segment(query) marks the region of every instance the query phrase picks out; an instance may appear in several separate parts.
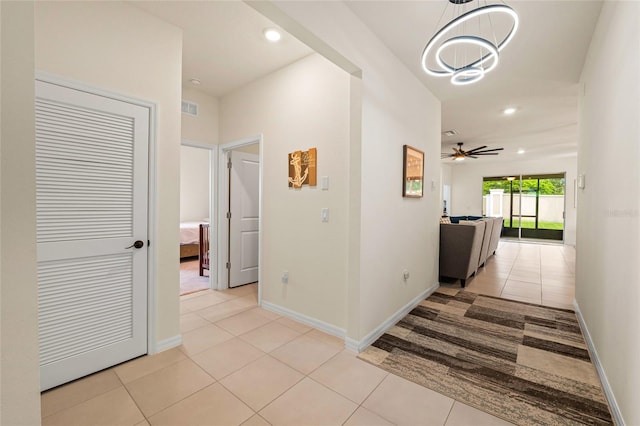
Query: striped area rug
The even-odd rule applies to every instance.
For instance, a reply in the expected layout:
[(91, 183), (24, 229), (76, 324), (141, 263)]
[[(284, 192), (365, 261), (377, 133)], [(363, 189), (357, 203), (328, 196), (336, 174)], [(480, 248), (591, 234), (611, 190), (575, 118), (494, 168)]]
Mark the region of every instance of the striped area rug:
[(518, 425), (570, 425), (579, 424), (598, 425), (613, 424), (606, 400), (575, 315), (573, 311), (507, 300), (450, 288), (440, 288), (358, 356), (383, 369), (469, 405)]

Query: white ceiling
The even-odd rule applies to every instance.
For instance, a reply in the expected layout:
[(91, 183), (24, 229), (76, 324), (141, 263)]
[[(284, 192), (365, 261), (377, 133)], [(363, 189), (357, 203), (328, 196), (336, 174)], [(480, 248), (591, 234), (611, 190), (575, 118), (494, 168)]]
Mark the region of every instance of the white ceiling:
[[(577, 151), (577, 121), (578, 83), (585, 57), (599, 14), (602, 1), (572, 1), (514, 0), (506, 2), (520, 15), (520, 26), (513, 40), (501, 53), (499, 66), (478, 83), (466, 86), (452, 86), (447, 77), (430, 77), (421, 70), (420, 56), (426, 44), (438, 29), (438, 21), (449, 2), (441, 1), (360, 1), (347, 3), (353, 12), (360, 17), (385, 44), (442, 102), (442, 131), (456, 129), (460, 135), (442, 138), (443, 152), (452, 153), (451, 147), (461, 141), (468, 150), (485, 144), (490, 148), (505, 147), (499, 156), (466, 160), (470, 162), (575, 156)], [(518, 110), (513, 116), (504, 116), (501, 112), (507, 106), (515, 106)], [(515, 152), (522, 148), (527, 152), (520, 156)]]
[[(193, 87), (215, 97), (221, 96), (263, 76), (296, 61), (313, 52), (310, 48), (290, 35), (283, 33), (283, 38), (277, 43), (268, 42), (263, 36), (263, 29), (275, 26), (271, 21), (241, 1), (136, 1), (131, 4), (183, 30), (183, 85)], [(200, 86), (192, 86), (190, 81), (194, 77), (201, 81)]]
[[(442, 102), (442, 131), (455, 129), (460, 133), (453, 137), (442, 137), (443, 152), (452, 152), (450, 147), (461, 141), (467, 150), (483, 145), (506, 148), (499, 155), (467, 161), (511, 161), (517, 159), (575, 157), (577, 150), (577, 121), (578, 81), (603, 0), (512, 0), (507, 3), (519, 13), (520, 27), (514, 39), (501, 53), (499, 66), (480, 82), (469, 86), (452, 86), (447, 79), (427, 76), (421, 69), (420, 56), (426, 43), (435, 32), (448, 0), (388, 1), (347, 1), (347, 5), (382, 41)], [(237, 1), (135, 1), (135, 6), (183, 29), (183, 84), (188, 87), (190, 78), (198, 78), (203, 83), (197, 88), (213, 96), (220, 96), (308, 55), (313, 51), (286, 32), (281, 43), (269, 43), (262, 36), (262, 29), (273, 26), (272, 22), (244, 3)], [(518, 107), (517, 113), (506, 117), (500, 113), (507, 106)], [(527, 152), (522, 155), (515, 154), (519, 148)]]

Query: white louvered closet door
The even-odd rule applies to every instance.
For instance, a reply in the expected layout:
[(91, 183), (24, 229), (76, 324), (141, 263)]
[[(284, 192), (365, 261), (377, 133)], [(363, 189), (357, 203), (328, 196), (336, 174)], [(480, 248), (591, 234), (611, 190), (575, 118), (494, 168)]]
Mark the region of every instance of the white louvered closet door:
[[(147, 348), (147, 231), (149, 108), (41, 81), (36, 81), (36, 161), (39, 325), (41, 390), (48, 389), (146, 353)], [(130, 247), (137, 239), (145, 244), (142, 248)]]

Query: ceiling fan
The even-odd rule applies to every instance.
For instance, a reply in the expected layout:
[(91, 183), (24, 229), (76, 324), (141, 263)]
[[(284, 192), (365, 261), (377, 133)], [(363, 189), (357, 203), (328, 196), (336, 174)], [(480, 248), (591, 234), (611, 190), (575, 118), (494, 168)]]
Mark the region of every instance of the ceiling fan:
[(487, 146), (478, 147), (468, 151), (462, 149), (463, 142), (457, 142), (458, 148), (453, 147), (454, 154), (442, 154), (440, 159), (449, 158), (453, 158), (453, 160), (460, 161), (464, 160), (466, 157), (475, 158), (479, 158), (476, 156), (485, 155), (498, 155), (498, 151), (505, 149), (503, 148), (486, 149)]

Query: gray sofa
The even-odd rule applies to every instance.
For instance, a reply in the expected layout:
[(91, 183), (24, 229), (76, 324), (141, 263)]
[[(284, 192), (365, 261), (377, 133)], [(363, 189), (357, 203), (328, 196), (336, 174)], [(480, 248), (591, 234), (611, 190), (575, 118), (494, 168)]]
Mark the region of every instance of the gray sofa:
[(484, 218), (479, 221), (485, 222), (485, 227), (483, 235), (481, 250), (480, 256), (478, 261), (479, 267), (483, 267), (486, 261), (489, 256), (489, 252), (490, 242), (494, 225), (494, 221), (493, 218)]
[(502, 228), (502, 218), (484, 218), (473, 221), (462, 221), (458, 223), (440, 223), (440, 239), (439, 276), (460, 279), (461, 287), (465, 287), (466, 280), (477, 273), (478, 269), (484, 266), (488, 258), (496, 252)]
[(498, 247), (499, 242), (503, 227), (504, 222), (503, 217), (494, 218), (494, 223), (493, 228), (490, 240), (488, 256), (489, 257), (495, 254)]

